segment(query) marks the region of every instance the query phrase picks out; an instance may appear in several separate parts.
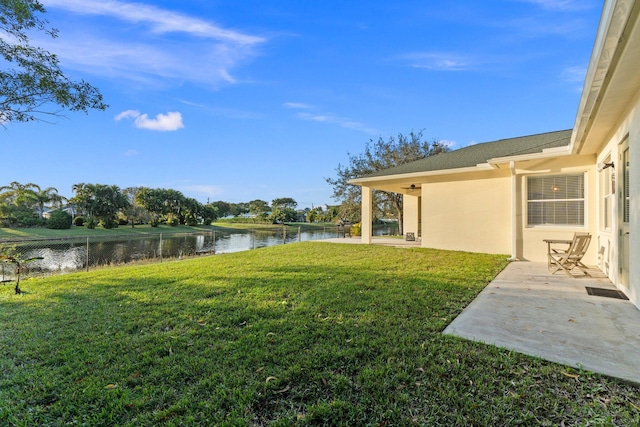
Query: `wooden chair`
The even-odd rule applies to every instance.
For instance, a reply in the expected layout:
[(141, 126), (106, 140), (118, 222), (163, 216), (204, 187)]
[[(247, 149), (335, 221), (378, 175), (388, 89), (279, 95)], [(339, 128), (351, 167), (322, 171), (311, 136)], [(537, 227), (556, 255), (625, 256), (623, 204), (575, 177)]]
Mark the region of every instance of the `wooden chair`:
[[(589, 233), (577, 233), (574, 234), (573, 240), (568, 241), (554, 240), (549, 239), (544, 241), (548, 243), (548, 264), (550, 271), (554, 274), (559, 271), (563, 271), (573, 278), (571, 271), (575, 268), (580, 269), (584, 274), (588, 275), (588, 267), (581, 262), (590, 244), (591, 236)], [(552, 248), (552, 244), (559, 244), (561, 243), (570, 245), (564, 250)]]

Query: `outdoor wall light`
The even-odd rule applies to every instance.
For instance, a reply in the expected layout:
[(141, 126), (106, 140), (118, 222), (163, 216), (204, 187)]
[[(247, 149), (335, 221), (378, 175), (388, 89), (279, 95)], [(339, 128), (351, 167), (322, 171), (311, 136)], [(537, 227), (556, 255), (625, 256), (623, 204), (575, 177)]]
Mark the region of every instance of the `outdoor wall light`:
[(610, 167), (614, 167), (614, 163), (613, 162), (607, 163), (603, 162), (599, 162), (597, 165), (597, 169), (599, 173), (600, 172)]

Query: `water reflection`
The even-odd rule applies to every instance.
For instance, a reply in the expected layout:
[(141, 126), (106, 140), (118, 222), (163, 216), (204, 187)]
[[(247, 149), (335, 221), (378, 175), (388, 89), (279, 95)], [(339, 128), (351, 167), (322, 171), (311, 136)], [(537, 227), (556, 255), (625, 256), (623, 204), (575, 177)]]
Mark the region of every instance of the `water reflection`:
[[(218, 230), (196, 234), (183, 234), (130, 236), (70, 241), (43, 241), (23, 243), (18, 246), (23, 258), (41, 257), (42, 259), (28, 264), (27, 274), (69, 272), (99, 266), (123, 264), (142, 261), (161, 261), (167, 258), (179, 258), (201, 254), (216, 254), (237, 252), (288, 243), (339, 237), (337, 228), (301, 231), (291, 228), (284, 230)], [(396, 231), (390, 227), (374, 228), (374, 235), (390, 235)]]

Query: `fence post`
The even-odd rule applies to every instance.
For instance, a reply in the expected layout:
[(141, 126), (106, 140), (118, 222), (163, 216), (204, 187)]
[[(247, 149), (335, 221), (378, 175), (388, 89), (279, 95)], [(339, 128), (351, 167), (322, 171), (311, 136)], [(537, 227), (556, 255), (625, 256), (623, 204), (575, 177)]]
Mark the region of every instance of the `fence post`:
[(86, 272), (89, 272), (89, 257), (90, 253), (89, 246), (89, 237), (87, 237), (86, 246)]
[(301, 228), (299, 225), (298, 230), (298, 242), (301, 242)]
[(162, 256), (163, 258), (162, 251), (162, 233), (160, 233), (159, 239), (160, 237), (159, 246), (159, 251), (160, 259), (160, 263), (162, 263)]
[(217, 253), (216, 252), (216, 243), (215, 230), (212, 230), (212, 236), (213, 244), (212, 242), (213, 254)]
[(286, 244), (286, 225), (283, 224), (283, 244)]
[(255, 249), (255, 234), (254, 230), (251, 230), (252, 249)]

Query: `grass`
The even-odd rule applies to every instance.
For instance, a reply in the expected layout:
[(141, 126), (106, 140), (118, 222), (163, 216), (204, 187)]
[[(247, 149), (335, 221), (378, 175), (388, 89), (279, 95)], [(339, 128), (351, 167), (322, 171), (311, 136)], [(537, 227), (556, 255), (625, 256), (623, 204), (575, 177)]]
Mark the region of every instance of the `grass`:
[(0, 425), (16, 426), (49, 425), (131, 426), (180, 425), (278, 426), (533, 425), (639, 425), (640, 389), (620, 381), (440, 333), (443, 329), (505, 265), (504, 257), (432, 250), (306, 242), (251, 251), (154, 265), (128, 267), (24, 281), (25, 295), (15, 296), (9, 286), (0, 288)]

